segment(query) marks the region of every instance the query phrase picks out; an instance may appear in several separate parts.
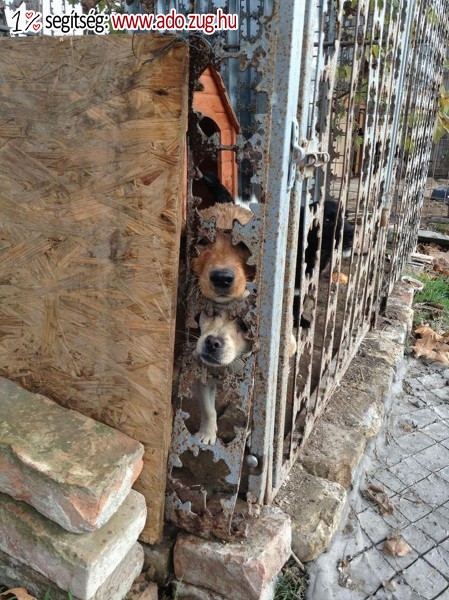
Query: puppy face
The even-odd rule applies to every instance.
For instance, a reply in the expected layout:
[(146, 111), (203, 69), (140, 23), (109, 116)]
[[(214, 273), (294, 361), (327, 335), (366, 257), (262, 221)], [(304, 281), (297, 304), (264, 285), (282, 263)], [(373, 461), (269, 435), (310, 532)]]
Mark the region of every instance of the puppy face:
[(246, 329), (240, 319), (229, 320), (226, 314), (223, 313), (209, 318), (203, 311), (200, 316), (200, 325), (201, 335), (197, 342), (196, 350), (204, 363), (210, 366), (225, 366), (229, 365), (238, 357), (246, 355), (251, 352), (251, 342), (246, 336)]
[(246, 264), (251, 252), (242, 244), (233, 245), (231, 234), (234, 219), (243, 224), (247, 223), (252, 217), (251, 211), (243, 207), (232, 204), (215, 205), (200, 212), (201, 216), (206, 219), (215, 218), (217, 231), (215, 242), (211, 243), (205, 239), (197, 248), (198, 256), (192, 260), (192, 270), (197, 275), (202, 294), (207, 298), (219, 303), (228, 303), (235, 299), (243, 299), (247, 293), (246, 286), (247, 281), (252, 279), (254, 275), (254, 270)]

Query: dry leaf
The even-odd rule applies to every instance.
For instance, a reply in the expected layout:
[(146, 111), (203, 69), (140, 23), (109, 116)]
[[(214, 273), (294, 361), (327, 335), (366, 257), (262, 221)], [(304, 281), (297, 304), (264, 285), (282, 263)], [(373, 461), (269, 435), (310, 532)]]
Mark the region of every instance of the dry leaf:
[(15, 599), (20, 600), (37, 600), (37, 598), (29, 594), (25, 588), (12, 588), (0, 594), (0, 600), (11, 600)]
[(158, 588), (157, 584), (150, 582), (147, 588), (138, 596), (138, 600), (158, 600)]
[(402, 557), (406, 556), (411, 552), (411, 548), (403, 539), (397, 531), (390, 538), (386, 540), (383, 549), (383, 554), (389, 554), (395, 556)]
[(406, 432), (411, 432), (416, 430), (417, 429), (417, 425), (415, 423), (411, 423), (406, 421), (404, 422), (399, 423), (399, 427)]
[(393, 512), (394, 508), (394, 504), (389, 498), (387, 494), (384, 489), (371, 483), (366, 486), (365, 492), (366, 496), (375, 502), (378, 506), (380, 514), (384, 516)]
[(415, 344), (412, 348), (416, 357), (424, 356), (426, 358), (449, 366), (449, 344), (445, 342), (449, 340), (448, 332), (441, 336), (426, 325), (418, 328), (414, 331), (414, 335), (418, 337)]
[(347, 285), (349, 280), (348, 276), (346, 274), (342, 273), (333, 273), (332, 277), (332, 281), (337, 284), (337, 280), (340, 284), (344, 285)]
[(396, 591), (396, 585), (394, 581), (384, 580), (382, 582), (382, 586), (383, 586), (385, 590), (392, 592)]
[(435, 258), (433, 268), (433, 270), (446, 276), (449, 276), (449, 262), (444, 258)]
[(432, 341), (441, 341), (442, 337), (430, 327), (428, 326), (421, 326), (417, 328), (416, 328), (414, 332), (415, 337), (418, 336), (418, 338), (426, 339), (430, 339)]

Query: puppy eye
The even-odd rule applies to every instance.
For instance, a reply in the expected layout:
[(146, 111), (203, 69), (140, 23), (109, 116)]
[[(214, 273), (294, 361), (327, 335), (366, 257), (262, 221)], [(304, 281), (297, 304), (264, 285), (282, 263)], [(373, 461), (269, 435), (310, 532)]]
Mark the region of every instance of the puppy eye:
[(210, 243), (208, 239), (207, 241), (207, 238), (200, 238), (197, 243), (198, 246), (206, 246)]
[(248, 328), (242, 319), (238, 318), (237, 317), (236, 321), (239, 328), (243, 333), (248, 333), (249, 329)]

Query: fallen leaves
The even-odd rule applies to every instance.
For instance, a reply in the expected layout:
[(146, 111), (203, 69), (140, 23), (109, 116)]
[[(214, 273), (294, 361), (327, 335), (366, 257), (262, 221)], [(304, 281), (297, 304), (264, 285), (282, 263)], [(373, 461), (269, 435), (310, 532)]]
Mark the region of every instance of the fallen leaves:
[(449, 262), (447, 259), (443, 258), (437, 258), (434, 260), (433, 269), (434, 271), (443, 275), (448, 276), (449, 276)]
[(333, 273), (332, 275), (332, 279), (333, 283), (337, 283), (337, 282), (343, 285), (347, 285), (349, 280), (348, 276), (346, 274), (339, 272), (341, 273)]
[(384, 489), (371, 483), (369, 483), (365, 489), (365, 495), (370, 499), (376, 503), (379, 509), (380, 514), (384, 516), (392, 513), (394, 508), (394, 504), (389, 498), (387, 494)]
[(418, 427), (416, 423), (405, 421), (403, 421), (398, 424), (401, 429), (406, 432), (409, 433), (417, 430), (417, 426)]
[(411, 347), (417, 357), (424, 357), (443, 364), (449, 366), (449, 332), (440, 335), (431, 328), (427, 326), (422, 326), (415, 329), (414, 334), (416, 341), (415, 345)]
[(29, 594), (25, 588), (14, 588), (7, 590), (0, 594), (0, 600), (37, 600), (37, 598)]
[(407, 544), (398, 531), (395, 531), (390, 538), (386, 539), (383, 549), (383, 553), (388, 554), (393, 556), (404, 557), (408, 555), (411, 551), (411, 547)]

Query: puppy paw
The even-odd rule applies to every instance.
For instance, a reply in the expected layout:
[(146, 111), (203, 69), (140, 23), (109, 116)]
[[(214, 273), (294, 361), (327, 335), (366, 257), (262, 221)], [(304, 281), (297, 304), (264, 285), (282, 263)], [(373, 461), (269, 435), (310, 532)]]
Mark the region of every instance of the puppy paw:
[(217, 427), (209, 426), (211, 427), (206, 427), (202, 428), (197, 432), (196, 437), (203, 443), (207, 445), (213, 445), (216, 443), (217, 435)]

